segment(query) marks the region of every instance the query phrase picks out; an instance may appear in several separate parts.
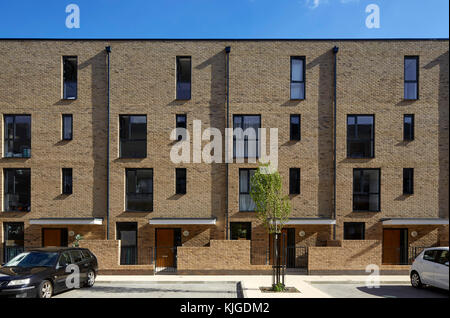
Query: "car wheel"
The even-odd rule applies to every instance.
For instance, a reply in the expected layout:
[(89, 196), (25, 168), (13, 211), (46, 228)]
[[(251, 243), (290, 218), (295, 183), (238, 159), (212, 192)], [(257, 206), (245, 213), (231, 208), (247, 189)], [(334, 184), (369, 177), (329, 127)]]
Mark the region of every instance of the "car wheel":
[(419, 274), (417, 272), (413, 272), (411, 275), (411, 285), (415, 288), (421, 288), (423, 285), (420, 278)]
[(93, 270), (89, 270), (87, 274), (87, 280), (85, 286), (88, 287), (93, 287), (95, 283), (95, 272)]
[(53, 294), (53, 287), (52, 283), (48, 280), (45, 280), (40, 283), (38, 291), (38, 298), (51, 298)]

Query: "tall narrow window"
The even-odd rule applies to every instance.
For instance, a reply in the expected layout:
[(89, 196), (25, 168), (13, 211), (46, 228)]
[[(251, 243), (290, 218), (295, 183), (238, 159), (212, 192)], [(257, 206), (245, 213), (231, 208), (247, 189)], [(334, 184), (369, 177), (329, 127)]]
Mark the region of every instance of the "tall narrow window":
[(187, 173), (186, 168), (176, 168), (176, 194), (186, 194), (187, 180)]
[(410, 141), (414, 140), (414, 115), (412, 114), (406, 114), (408, 115), (404, 115), (404, 140), (406, 141)]
[(291, 76), (290, 91), (292, 100), (300, 100), (305, 99), (305, 57), (291, 57)]
[(153, 169), (126, 169), (126, 211), (153, 211)]
[(235, 115), (233, 118), (233, 148), (234, 158), (258, 158), (259, 154), (259, 133), (258, 129), (261, 128), (261, 119), (260, 115)]
[(147, 123), (145, 115), (120, 115), (120, 158), (142, 158), (146, 157), (147, 151)]
[(404, 194), (408, 195), (413, 194), (414, 174), (414, 169), (412, 168), (404, 168), (403, 171), (403, 194)]
[(353, 211), (368, 211), (375, 212), (380, 211), (380, 169), (353, 169)]
[(31, 173), (29, 168), (23, 169), (18, 169), (8, 168), (4, 170), (4, 211), (13, 211), (26, 212), (30, 211), (31, 205)]
[(176, 120), (177, 136), (177, 140), (180, 141), (184, 139), (182, 138), (186, 139), (186, 135), (187, 123), (186, 115), (182, 114), (178, 114), (180, 115), (176, 115)]
[(289, 171), (289, 193), (292, 194), (300, 194), (300, 168), (290, 168)]
[(419, 63), (419, 56), (406, 56), (404, 59), (404, 99), (409, 100), (414, 100), (418, 99), (418, 93)]
[(179, 100), (187, 100), (191, 98), (191, 57), (182, 57), (180, 56), (176, 58), (177, 66), (177, 70), (176, 79), (177, 77), (176, 98)]
[(77, 56), (64, 56), (63, 59), (63, 99), (77, 99)]
[(62, 171), (62, 193), (68, 195), (72, 194), (73, 190), (73, 185), (72, 168), (63, 168)]
[(374, 158), (374, 115), (348, 115), (347, 120), (347, 157), (352, 158)]
[(70, 114), (63, 114), (62, 116), (63, 132), (62, 136), (63, 140), (72, 140), (73, 136), (73, 116)]
[(290, 140), (296, 141), (300, 140), (301, 137), (300, 132), (300, 115), (290, 115)]
[(253, 200), (250, 195), (251, 187), (251, 178), (255, 173), (257, 169), (239, 169), (239, 210), (243, 212), (255, 211), (256, 206)]
[(117, 222), (116, 225), (116, 234), (117, 240), (121, 240), (120, 261), (120, 265), (133, 265), (137, 264), (137, 235), (138, 231), (137, 228), (137, 223), (133, 222)]
[(4, 115), (4, 157), (11, 158), (11, 157), (18, 158), (29, 158), (31, 155), (31, 115)]

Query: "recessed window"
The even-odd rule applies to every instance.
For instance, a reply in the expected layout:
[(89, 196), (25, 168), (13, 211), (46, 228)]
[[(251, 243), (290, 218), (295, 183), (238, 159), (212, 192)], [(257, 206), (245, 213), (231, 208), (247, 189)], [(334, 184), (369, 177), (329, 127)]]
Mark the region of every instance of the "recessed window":
[(344, 222), (344, 240), (364, 240), (365, 238), (365, 223), (363, 222)]
[(232, 240), (251, 240), (251, 222), (230, 222), (231, 241)]
[(176, 58), (177, 68), (177, 72), (176, 76), (177, 80), (176, 93), (176, 98), (179, 100), (187, 100), (191, 99), (191, 57), (185, 57), (179, 56)]
[(64, 56), (63, 59), (63, 99), (77, 99), (77, 56)]
[(414, 169), (412, 168), (403, 168), (403, 194), (409, 195), (413, 194), (413, 192), (414, 186), (413, 188), (414, 182)]
[(146, 115), (120, 115), (120, 158), (142, 158), (146, 157), (147, 151), (147, 126)]
[(374, 158), (374, 115), (347, 115), (347, 157), (352, 158)]
[(62, 117), (62, 121), (63, 127), (62, 125), (63, 131), (62, 136), (63, 140), (72, 140), (73, 136), (73, 116), (70, 114), (63, 114)]
[(126, 169), (126, 211), (136, 211), (138, 212), (143, 211), (153, 211), (153, 169)]
[(409, 100), (414, 100), (418, 99), (418, 89), (419, 67), (419, 56), (408, 56), (404, 58), (404, 99)]
[(380, 169), (353, 169), (353, 211), (368, 211), (375, 212), (380, 211)]
[(255, 173), (257, 169), (239, 169), (239, 210), (243, 212), (250, 211), (255, 211), (256, 206), (253, 200), (250, 195), (251, 187), (251, 178)]
[(410, 141), (414, 140), (414, 115), (412, 114), (408, 114), (404, 115), (404, 140), (406, 141)]
[(289, 171), (289, 193), (292, 194), (300, 194), (300, 168), (290, 168)]
[(4, 115), (4, 157), (9, 158), (27, 158), (31, 157), (31, 115)]
[(292, 100), (300, 100), (305, 99), (305, 57), (291, 57), (291, 75), (290, 92), (291, 96), (290, 96)]
[(62, 193), (68, 195), (72, 194), (73, 192), (73, 183), (72, 168), (63, 168), (62, 171)]
[(233, 118), (233, 152), (235, 158), (258, 158), (259, 154), (259, 133), (258, 129), (261, 128), (261, 119), (260, 115), (235, 115)]
[(31, 203), (31, 171), (29, 168), (21, 169), (16, 169), (8, 168), (4, 170), (4, 211), (9, 211), (26, 212), (30, 211)]
[(299, 139), (301, 138), (300, 131), (300, 115), (290, 115), (290, 140), (295, 141), (301, 140)]
[(187, 116), (183, 114), (177, 114), (176, 117), (176, 122), (177, 136), (177, 140), (180, 141), (184, 139), (182, 138), (186, 139), (187, 120)]
[(176, 168), (176, 194), (186, 194), (187, 180), (187, 172), (186, 168)]

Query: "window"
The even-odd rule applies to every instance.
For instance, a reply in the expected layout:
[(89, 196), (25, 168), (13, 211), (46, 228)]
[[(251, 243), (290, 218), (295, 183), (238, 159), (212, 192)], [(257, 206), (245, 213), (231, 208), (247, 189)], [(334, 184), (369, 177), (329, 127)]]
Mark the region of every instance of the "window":
[(72, 168), (63, 168), (62, 171), (62, 193), (67, 195), (72, 194), (73, 188)]
[(404, 168), (403, 171), (403, 194), (413, 194), (413, 179), (414, 169), (412, 168)]
[(449, 251), (447, 250), (442, 250), (438, 252), (437, 255), (436, 259), (437, 263), (448, 266), (449, 258)]
[(12, 259), (24, 251), (24, 222), (3, 222), (3, 236), (4, 240), (3, 247), (4, 247), (3, 252), (3, 259), (5, 263), (9, 262)]
[(153, 211), (153, 169), (126, 169), (126, 211)]
[(137, 264), (137, 235), (138, 231), (137, 227), (137, 223), (133, 222), (117, 222), (116, 225), (116, 232), (117, 240), (121, 240), (120, 261), (120, 265), (133, 265)]
[(146, 157), (147, 151), (147, 126), (146, 115), (120, 115), (120, 158), (142, 158)]
[(4, 157), (11, 158), (29, 158), (31, 155), (31, 115), (4, 115), (4, 128), (5, 126), (4, 135)]
[(424, 254), (423, 259), (432, 262), (436, 262), (436, 258), (438, 254), (438, 250), (428, 250), (424, 252)]
[(62, 124), (63, 129), (62, 138), (64, 140), (72, 140), (73, 136), (73, 118), (71, 114), (63, 114), (62, 117)]
[(364, 240), (365, 238), (365, 223), (363, 222), (344, 222), (344, 240)]
[(77, 57), (73, 56), (64, 56), (63, 59), (63, 99), (77, 99)]
[(290, 140), (300, 140), (301, 136), (300, 131), (300, 115), (290, 115)]
[(347, 157), (352, 158), (374, 158), (374, 115), (347, 115)]
[(80, 251), (81, 250), (71, 250), (70, 252), (71, 258), (72, 256), (73, 263), (79, 263), (83, 261), (82, 255)]
[(31, 175), (30, 169), (4, 169), (4, 211), (15, 211), (26, 212), (30, 211), (31, 203), (30, 205), (31, 191)]
[(243, 212), (255, 211), (256, 206), (250, 195), (251, 186), (250, 183), (251, 178), (255, 173), (257, 169), (239, 169), (239, 210)]
[(353, 169), (353, 211), (371, 211), (373, 212), (380, 211), (380, 169)]
[(414, 115), (412, 114), (405, 114), (404, 117), (404, 141), (410, 141), (414, 140)]
[(291, 75), (290, 92), (292, 100), (300, 100), (305, 99), (305, 57), (291, 57)]
[(180, 57), (180, 56), (176, 58), (177, 68), (177, 72), (176, 76), (177, 80), (176, 93), (176, 99), (181, 100), (187, 100), (191, 99), (191, 57)]
[(237, 240), (242, 239), (251, 240), (251, 222), (230, 222), (231, 240)]
[[(176, 115), (176, 120), (177, 136), (177, 140), (179, 141), (183, 140), (183, 136), (185, 140), (186, 138), (186, 133), (185, 129), (187, 129), (187, 116), (183, 114), (179, 114), (181, 115)], [(180, 130), (180, 131), (178, 130), (179, 128)]]
[(406, 56), (404, 60), (404, 99), (409, 100), (414, 100), (418, 99), (418, 87), (419, 69), (418, 71), (419, 57), (417, 56)]
[(186, 168), (176, 168), (176, 194), (186, 194), (187, 177), (187, 173)]
[(65, 267), (71, 264), (72, 264), (71, 258), (69, 252), (62, 252), (58, 262), (58, 265), (61, 267)]
[(292, 194), (300, 194), (300, 168), (290, 168), (289, 171), (289, 193)]
[(258, 129), (261, 128), (261, 120), (260, 115), (235, 115), (233, 118), (233, 124), (234, 128), (233, 133), (233, 152), (235, 158), (258, 158), (259, 154), (259, 133)]

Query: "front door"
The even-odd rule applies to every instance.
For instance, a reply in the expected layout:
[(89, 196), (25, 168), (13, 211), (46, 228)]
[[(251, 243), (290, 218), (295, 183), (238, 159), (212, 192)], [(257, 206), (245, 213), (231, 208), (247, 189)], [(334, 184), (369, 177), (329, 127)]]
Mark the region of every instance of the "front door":
[(395, 265), (407, 264), (407, 257), (408, 259), (407, 250), (407, 229), (383, 229), (383, 251), (382, 264)]
[(42, 229), (42, 246), (45, 247), (53, 246), (56, 247), (63, 247), (67, 246), (67, 229), (46, 228), (48, 229)]
[(180, 233), (180, 229), (156, 229), (156, 267), (163, 268), (176, 267), (176, 246), (182, 245), (180, 243), (181, 236)]

